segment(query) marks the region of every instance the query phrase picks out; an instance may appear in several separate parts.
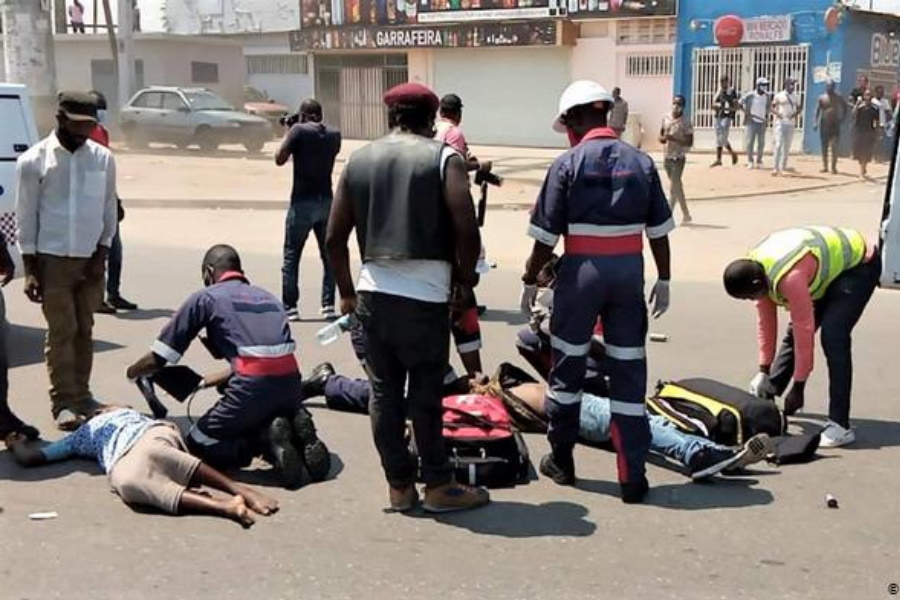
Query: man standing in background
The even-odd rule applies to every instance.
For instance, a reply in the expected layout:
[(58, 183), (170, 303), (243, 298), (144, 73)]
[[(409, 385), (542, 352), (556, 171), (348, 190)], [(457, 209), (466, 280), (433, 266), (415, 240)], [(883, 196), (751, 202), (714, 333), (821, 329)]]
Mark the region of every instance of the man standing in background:
[(723, 149), (727, 149), (731, 156), (733, 166), (738, 163), (738, 155), (731, 147), (729, 139), (730, 129), (733, 123), (737, 108), (738, 98), (736, 91), (730, 84), (730, 78), (726, 75), (720, 79), (721, 87), (714, 101), (715, 115), (715, 128), (717, 144), (715, 161), (710, 167), (722, 166), (722, 159)]
[(624, 132), (627, 124), (629, 113), (629, 106), (627, 101), (622, 98), (619, 86), (612, 89), (612, 95), (614, 100), (610, 114), (609, 125), (620, 139)]
[(69, 431), (76, 428), (101, 406), (93, 398), (89, 387), (93, 358), (93, 314), (102, 301), (105, 264), (117, 226), (116, 163), (107, 148), (88, 140), (97, 123), (97, 104), (93, 95), (80, 92), (60, 92), (56, 130), (19, 157), (17, 165), (17, 214), (20, 247), (25, 271), (25, 293), (30, 300), (41, 304), (47, 323), (45, 354), (51, 385), (50, 392), (53, 414), (58, 428)]
[(322, 122), (323, 116), (321, 103), (313, 99), (307, 99), (300, 105), (299, 122), (292, 126), (285, 137), (275, 159), (277, 166), (283, 166), (289, 158), (293, 158), (293, 185), (289, 210), (286, 218), (283, 254), (282, 281), (282, 299), (289, 321), (300, 321), (300, 295), (298, 282), (303, 249), (310, 232), (314, 233), (318, 246), (323, 268), (323, 275), (321, 295), (321, 315), (328, 320), (335, 319), (335, 285), (325, 247), (325, 234), (333, 196), (332, 185), (332, 174), (335, 161), (341, 147), (341, 134), (337, 129)]
[(819, 97), (816, 110), (814, 127), (819, 129), (823, 164), (821, 173), (827, 173), (829, 169), (829, 150), (830, 154), (830, 168), (832, 174), (837, 174), (837, 156), (840, 139), (841, 126), (846, 116), (848, 107), (844, 99), (836, 90), (836, 85), (834, 81), (828, 81), (825, 94)]
[(795, 127), (795, 118), (800, 105), (798, 97), (795, 92), (796, 83), (794, 79), (788, 77), (784, 84), (784, 89), (775, 95), (772, 102), (772, 110), (775, 120), (774, 135), (775, 133), (773, 176), (781, 176), (787, 169), (788, 160)]
[[(746, 134), (747, 169), (762, 168), (762, 160), (765, 144), (765, 140), (768, 117), (771, 111), (771, 97), (769, 93), (769, 80), (764, 77), (758, 77), (756, 84), (756, 89), (744, 95), (741, 102), (742, 107), (745, 114)], [(756, 147), (754, 152), (754, 143)]]

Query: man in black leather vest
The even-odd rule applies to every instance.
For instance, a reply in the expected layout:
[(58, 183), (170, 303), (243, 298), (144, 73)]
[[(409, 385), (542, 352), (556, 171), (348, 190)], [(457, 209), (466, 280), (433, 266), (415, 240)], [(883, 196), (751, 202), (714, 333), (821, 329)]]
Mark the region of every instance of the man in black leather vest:
[[(416, 464), (405, 439), (407, 411), (411, 419), (425, 487), (424, 509), (433, 513), (478, 507), (490, 501), (486, 490), (454, 484), (442, 433), (442, 384), (449, 358), (449, 301), (466, 298), (471, 292), (480, 245), (480, 239), (463, 159), (446, 144), (433, 140), (438, 98), (424, 85), (409, 83), (390, 89), (385, 95), (391, 133), (354, 153), (343, 171), (329, 219), (326, 242), (340, 296), (342, 314), (356, 313), (364, 329), (366, 367), (372, 387), (370, 407), (375, 442), (389, 485), (391, 509), (405, 513), (417, 506)], [(354, 227), (363, 264), (356, 288), (350, 274), (348, 240)]]

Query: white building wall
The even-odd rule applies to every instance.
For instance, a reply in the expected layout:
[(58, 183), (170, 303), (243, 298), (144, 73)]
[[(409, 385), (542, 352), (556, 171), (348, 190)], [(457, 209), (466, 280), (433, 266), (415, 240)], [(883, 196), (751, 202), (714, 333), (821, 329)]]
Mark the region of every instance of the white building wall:
[(206, 34), (235, 34), (257, 32), (284, 32), (299, 29), (300, 23), (300, 0), (166, 0), (164, 21), (167, 33), (187, 35)]
[[(314, 96), (314, 87), (312, 57), (305, 59), (307, 69), (305, 73), (248, 73), (246, 77), (246, 84), (268, 93), (269, 97), (293, 110), (297, 110), (303, 100)], [(278, 56), (291, 55), (287, 33), (267, 33), (269, 34), (241, 36), (244, 46), (244, 56)]]
[[(657, 149), (659, 145), (657, 139), (658, 129), (664, 115), (670, 111), (673, 92), (673, 75), (629, 76), (627, 66), (628, 56), (674, 56), (674, 47), (673, 43), (653, 44), (616, 44), (616, 21), (596, 21), (581, 23), (581, 36), (572, 52), (571, 69), (571, 79), (591, 79), (600, 83), (610, 90), (618, 85), (622, 90), (622, 96), (628, 101), (632, 122), (636, 123), (638, 115), (644, 132), (641, 140), (643, 149)], [(627, 141), (635, 143), (637, 131), (631, 130), (624, 135)]]

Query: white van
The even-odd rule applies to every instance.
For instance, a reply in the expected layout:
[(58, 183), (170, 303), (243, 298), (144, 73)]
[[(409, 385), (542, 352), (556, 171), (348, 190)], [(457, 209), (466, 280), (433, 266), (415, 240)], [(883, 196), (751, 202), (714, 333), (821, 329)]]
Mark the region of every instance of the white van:
[(16, 266), (16, 277), (23, 276), (21, 258), (17, 245), (17, 227), (15, 215), (15, 174), (17, 158), (38, 141), (38, 135), (30, 99), (25, 85), (0, 83), (0, 232), (4, 237)]

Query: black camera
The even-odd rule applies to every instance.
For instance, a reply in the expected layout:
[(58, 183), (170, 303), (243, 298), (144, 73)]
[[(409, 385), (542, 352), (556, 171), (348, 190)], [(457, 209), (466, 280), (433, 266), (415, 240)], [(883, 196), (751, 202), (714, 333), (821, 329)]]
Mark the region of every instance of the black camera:
[(289, 128), (296, 124), (300, 122), (300, 117), (299, 113), (288, 114), (286, 113), (279, 118), (280, 125), (286, 128)]
[(502, 186), (503, 182), (503, 177), (486, 170), (477, 170), (475, 174), (475, 185), (489, 184), (495, 186)]

